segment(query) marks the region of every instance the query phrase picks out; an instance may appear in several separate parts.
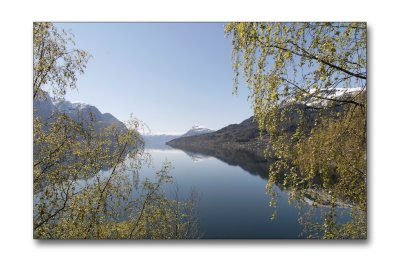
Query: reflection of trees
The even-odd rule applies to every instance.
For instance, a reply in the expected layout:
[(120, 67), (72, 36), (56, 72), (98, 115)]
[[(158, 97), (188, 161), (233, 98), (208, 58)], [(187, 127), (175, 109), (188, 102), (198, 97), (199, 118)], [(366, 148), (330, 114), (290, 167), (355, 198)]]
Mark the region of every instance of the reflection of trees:
[(308, 206), (299, 207), (299, 222), (303, 227), (302, 236), (306, 238), (313, 238), (317, 239), (321, 238), (328, 239), (349, 239), (356, 238), (361, 239), (366, 237), (366, 221), (367, 219), (366, 212), (361, 211), (357, 208), (341, 208), (333, 206), (331, 207), (325, 207), (317, 208)]

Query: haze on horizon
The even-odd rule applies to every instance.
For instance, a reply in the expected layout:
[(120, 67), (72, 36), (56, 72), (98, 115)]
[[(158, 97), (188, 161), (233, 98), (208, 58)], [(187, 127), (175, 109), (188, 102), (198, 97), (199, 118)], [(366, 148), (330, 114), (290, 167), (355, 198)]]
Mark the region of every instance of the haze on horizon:
[(251, 105), (247, 98), (249, 93), (247, 88), (240, 88), (237, 96), (232, 94), (232, 82), (233, 74), (231, 56), (231, 39), (224, 36), (224, 23), (56, 23), (57, 28), (69, 30), (75, 35), (76, 47), (87, 51), (93, 56), (89, 61), (85, 74), (79, 76), (78, 89), (67, 92), (66, 99), (72, 101), (80, 101), (96, 106), (102, 113), (109, 112), (122, 121), (128, 120), (131, 114), (142, 121), (150, 128), (152, 133), (184, 133), (194, 125), (199, 124), (211, 129), (217, 130), (232, 123), (239, 123), (252, 115)]

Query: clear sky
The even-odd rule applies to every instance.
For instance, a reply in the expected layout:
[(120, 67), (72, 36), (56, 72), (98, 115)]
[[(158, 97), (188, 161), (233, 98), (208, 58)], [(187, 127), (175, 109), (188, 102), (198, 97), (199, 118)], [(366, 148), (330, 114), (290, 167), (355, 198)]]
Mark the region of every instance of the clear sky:
[(78, 91), (69, 91), (66, 96), (66, 100), (83, 102), (96, 106), (102, 112), (109, 112), (122, 121), (129, 119), (130, 114), (146, 123), (153, 133), (183, 133), (197, 123), (216, 130), (233, 123), (239, 123), (252, 115), (251, 103), (247, 100), (248, 89), (243, 87), (239, 89), (238, 95), (232, 95), (232, 80), (233, 74), (231, 56), (231, 40), (224, 35), (224, 24), (220, 23), (56, 23), (57, 28), (70, 29), (75, 36), (76, 47), (87, 51), (93, 56), (89, 62), (85, 74), (80, 76), (78, 82)]

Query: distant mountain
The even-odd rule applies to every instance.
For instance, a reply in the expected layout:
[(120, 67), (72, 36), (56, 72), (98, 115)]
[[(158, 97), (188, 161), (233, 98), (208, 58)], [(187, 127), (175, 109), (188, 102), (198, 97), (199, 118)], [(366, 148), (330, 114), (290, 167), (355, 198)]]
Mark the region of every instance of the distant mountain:
[(210, 155), (212, 155), (215, 150), (228, 149), (237, 149), (249, 151), (253, 153), (262, 154), (263, 149), (267, 148), (267, 136), (265, 135), (260, 136), (257, 122), (253, 122), (253, 117), (251, 117), (239, 124), (231, 124), (217, 131), (193, 136), (183, 136), (168, 142), (166, 144), (179, 149), (200, 153), (204, 153)]
[(214, 132), (214, 131), (203, 126), (199, 125), (194, 125), (191, 129), (186, 132), (187, 133), (177, 135), (177, 134), (171, 135), (173, 134), (143, 134), (142, 137), (145, 142), (145, 144), (146, 148), (155, 149), (170, 149), (171, 147), (167, 145), (167, 142), (182, 137), (188, 137), (209, 133)]
[(199, 135), (209, 133), (214, 132), (214, 130), (212, 130), (200, 125), (194, 125), (191, 129), (182, 135), (182, 137), (186, 137)]
[(72, 102), (64, 100), (64, 101), (53, 102), (50, 96), (46, 93), (42, 98), (34, 100), (33, 105), (34, 112), (34, 116), (38, 116), (44, 121), (52, 121), (51, 117), (53, 113), (64, 113), (70, 117), (75, 121), (87, 125), (91, 118), (94, 122), (94, 126), (97, 132), (98, 131), (109, 126), (114, 125), (121, 131), (126, 131), (127, 129), (125, 125), (110, 113), (101, 113), (95, 106), (80, 102)]
[(142, 137), (145, 143), (145, 147), (151, 149), (170, 149), (171, 147), (165, 144), (169, 141), (177, 138), (181, 136), (182, 135), (178, 135), (158, 134), (144, 134), (146, 135), (142, 135)]

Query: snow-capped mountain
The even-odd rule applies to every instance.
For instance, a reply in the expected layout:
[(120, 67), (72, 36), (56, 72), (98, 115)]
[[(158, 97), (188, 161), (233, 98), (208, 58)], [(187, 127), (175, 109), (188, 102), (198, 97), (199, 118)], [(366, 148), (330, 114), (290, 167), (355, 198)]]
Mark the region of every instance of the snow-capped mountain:
[(90, 116), (91, 117), (97, 120), (103, 120), (102, 115), (102, 114), (95, 106), (89, 105), (85, 103), (80, 102), (60, 101), (61, 102), (56, 102), (54, 103), (55, 107), (56, 110), (60, 112), (65, 113), (77, 121), (82, 121), (80, 120), (86, 121), (90, 120)]
[(182, 137), (186, 137), (199, 135), (209, 133), (214, 132), (214, 130), (209, 129), (203, 126), (196, 124), (188, 131), (181, 136)]
[(34, 100), (33, 104), (34, 112), (34, 116), (39, 116), (43, 121), (47, 121), (51, 120), (51, 115), (56, 112), (65, 113), (75, 121), (81, 123), (87, 124), (91, 120), (93, 120), (95, 129), (100, 130), (111, 125), (115, 125), (119, 130), (126, 131), (126, 126), (120, 121), (110, 113), (102, 113), (94, 106), (81, 102), (71, 102), (66, 100), (62, 101), (53, 102), (50, 96), (46, 93), (42, 98)]
[[(342, 88), (320, 89), (312, 89), (310, 90), (310, 94), (308, 98), (308, 101), (306, 101), (306, 105), (311, 106), (319, 105), (322, 106), (326, 106), (327, 102), (331, 99), (339, 100), (353, 97), (359, 94), (364, 91), (365, 91), (365, 88), (358, 87), (354, 87), (352, 88)], [(313, 96), (315, 95), (316, 97)]]
[(73, 119), (78, 122), (84, 122), (82, 123), (88, 122), (93, 119), (94, 125), (97, 130), (113, 125), (122, 130), (126, 130), (125, 125), (110, 113), (101, 113), (95, 106), (80, 102), (61, 101), (54, 104), (56, 109), (61, 112), (65, 113)]

